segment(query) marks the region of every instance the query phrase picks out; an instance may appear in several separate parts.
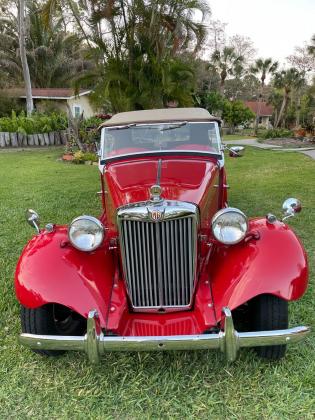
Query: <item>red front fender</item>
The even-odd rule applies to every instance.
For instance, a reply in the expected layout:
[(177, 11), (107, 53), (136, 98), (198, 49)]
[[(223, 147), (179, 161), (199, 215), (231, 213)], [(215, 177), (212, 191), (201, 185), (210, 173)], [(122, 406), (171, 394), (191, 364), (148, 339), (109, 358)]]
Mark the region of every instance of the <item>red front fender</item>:
[(52, 233), (43, 232), (33, 238), (24, 249), (18, 263), (15, 275), (15, 287), (17, 297), (21, 304), (30, 308), (35, 308), (48, 303), (57, 303), (69, 307), (86, 318), (89, 312), (93, 307), (98, 311), (101, 323), (104, 327), (108, 309), (114, 274), (114, 260), (112, 254), (103, 247), (91, 253), (82, 252), (75, 249), (67, 243), (67, 227), (59, 227)]
[(256, 240), (252, 239), (234, 246), (220, 246), (215, 248), (211, 256), (209, 266), (213, 297), (217, 319), (221, 319), (221, 309), (226, 306), (232, 310), (260, 294), (272, 294), (287, 300), (295, 300), (301, 297), (307, 288), (308, 276), (308, 268), (306, 254), (302, 245), (292, 230), (286, 225), (280, 222), (273, 224), (268, 224), (265, 219), (255, 219), (250, 222), (250, 231), (259, 231), (260, 239)]

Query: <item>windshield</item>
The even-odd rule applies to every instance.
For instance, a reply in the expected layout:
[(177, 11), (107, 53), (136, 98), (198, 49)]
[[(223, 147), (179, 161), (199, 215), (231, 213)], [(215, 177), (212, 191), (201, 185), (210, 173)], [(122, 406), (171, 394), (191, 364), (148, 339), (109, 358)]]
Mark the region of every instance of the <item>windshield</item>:
[(102, 159), (108, 159), (120, 156), (128, 155), (165, 152), (198, 152), (221, 155), (221, 149), (218, 125), (216, 122), (175, 122), (173, 123), (143, 124), (131, 124), (123, 126), (111, 127), (104, 127), (102, 131)]

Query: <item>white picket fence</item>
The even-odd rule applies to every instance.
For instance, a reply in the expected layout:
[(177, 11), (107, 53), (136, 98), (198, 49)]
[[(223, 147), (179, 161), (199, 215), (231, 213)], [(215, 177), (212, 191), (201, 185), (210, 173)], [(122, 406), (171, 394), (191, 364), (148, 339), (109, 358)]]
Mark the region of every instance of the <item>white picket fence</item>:
[(66, 130), (63, 131), (58, 131), (46, 133), (34, 134), (25, 135), (20, 133), (0, 132), (0, 148), (7, 148), (14, 147), (12, 148), (23, 147), (49, 146), (54, 145), (64, 145), (68, 142), (69, 134)]

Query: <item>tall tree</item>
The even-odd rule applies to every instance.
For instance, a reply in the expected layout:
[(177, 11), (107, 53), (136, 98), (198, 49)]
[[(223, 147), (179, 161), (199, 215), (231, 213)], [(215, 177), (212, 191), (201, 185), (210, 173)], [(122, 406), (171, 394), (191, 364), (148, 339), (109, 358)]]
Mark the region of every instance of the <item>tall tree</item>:
[(207, 42), (205, 48), (207, 50), (209, 50), (211, 56), (215, 51), (219, 51), (223, 50), (223, 49), (226, 44), (226, 37), (225, 28), (227, 25), (227, 23), (224, 23), (219, 20), (215, 20), (211, 19), (208, 26), (208, 37)]
[(239, 56), (243, 57), (244, 64), (247, 66), (251, 65), (253, 61), (257, 51), (254, 46), (253, 42), (249, 37), (237, 34), (236, 34), (229, 38), (228, 46), (229, 46), (235, 49), (234, 50), (237, 56)]
[(266, 79), (269, 74), (274, 74), (278, 67), (278, 62), (274, 61), (270, 58), (265, 59), (259, 58), (251, 68), (251, 73), (255, 75), (259, 78), (261, 84), (260, 87), (260, 91), (258, 95), (258, 101), (259, 101), (256, 118), (255, 123), (255, 134), (257, 134), (259, 123), (262, 102), (264, 98), (264, 92)]
[(309, 46), (308, 45), (308, 50), (309, 54), (312, 54), (310, 55), (315, 56), (315, 34), (314, 34), (311, 39), (311, 42)]
[(287, 61), (294, 67), (298, 69), (298, 70), (306, 75), (307, 73), (315, 71), (315, 53), (313, 57), (309, 52), (309, 51), (308, 47), (303, 46), (305, 47), (295, 47), (294, 49), (294, 53), (287, 57)]
[(276, 129), (280, 124), (280, 123), (284, 124), (285, 120), (285, 116), (286, 110), (288, 106), (290, 95), (293, 89), (300, 88), (303, 83), (305, 83), (304, 75), (300, 73), (296, 68), (291, 68), (287, 70), (283, 70), (279, 72), (275, 73), (274, 82), (274, 86), (279, 89), (283, 90), (283, 98), (282, 103), (277, 120), (275, 122)]
[(34, 107), (33, 103), (31, 82), (29, 69), (26, 52), (26, 36), (25, 13), (25, 0), (19, 0), (18, 15), (19, 41), (20, 53), (20, 57), (23, 71), (23, 75), (25, 87), (26, 95), (26, 103), (27, 115), (30, 115), (32, 112)]
[[(63, 20), (59, 17), (50, 21), (48, 25), (44, 25), (44, 20), (40, 6), (35, 1), (29, 3), (27, 8), (28, 18), (28, 36), (25, 44), (27, 60), (31, 81), (33, 87), (68, 87), (77, 74), (92, 67), (92, 61), (85, 58), (88, 51), (86, 46), (80, 37), (76, 34), (65, 31)], [(12, 15), (4, 19), (0, 19), (0, 69), (7, 74), (7, 78), (11, 85), (19, 85), (23, 77), (23, 71), (19, 54), (19, 37), (17, 21)]]
[[(96, 71), (84, 75), (77, 83), (88, 80), (94, 80), (98, 99), (109, 99), (113, 106), (113, 111), (119, 111), (137, 108), (161, 106), (171, 99), (182, 105), (193, 102), (193, 90), (192, 86), (193, 66), (181, 58), (182, 52), (188, 52), (195, 56), (205, 40), (206, 30), (204, 19), (210, 11), (206, 2), (202, 0), (153, 0), (149, 1), (139, 0), (135, 1), (119, 0), (105, 3), (100, 1), (93, 1), (93, 10), (89, 17), (91, 37), (97, 46), (91, 53), (95, 55)], [(196, 21), (196, 11), (201, 12), (202, 18)], [(104, 34), (99, 28), (108, 29), (108, 33)], [(88, 16), (90, 12), (86, 9), (84, 13)], [(99, 59), (102, 54), (104, 60)]]
[(220, 77), (220, 92), (223, 96), (224, 90), (225, 82), (228, 77), (232, 75), (236, 75), (240, 73), (243, 67), (243, 57), (236, 54), (234, 48), (230, 47), (224, 47), (222, 51), (217, 50), (212, 54), (210, 68), (218, 73)]

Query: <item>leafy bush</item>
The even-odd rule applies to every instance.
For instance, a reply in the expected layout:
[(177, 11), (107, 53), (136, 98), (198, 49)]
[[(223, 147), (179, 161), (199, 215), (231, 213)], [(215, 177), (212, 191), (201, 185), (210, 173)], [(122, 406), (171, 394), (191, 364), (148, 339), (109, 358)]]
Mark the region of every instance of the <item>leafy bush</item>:
[(100, 138), (101, 134), (99, 129), (98, 128), (104, 121), (104, 120), (96, 116), (83, 120), (80, 124), (79, 132), (82, 143), (86, 145), (88, 149), (94, 149), (94, 145), (95, 143), (100, 142)]
[(0, 118), (0, 131), (5, 132), (18, 132), (24, 134), (32, 134), (45, 133), (53, 131), (58, 131), (66, 129), (68, 125), (67, 114), (53, 113), (49, 115), (37, 113), (34, 113), (32, 116), (28, 117), (23, 112), (18, 116), (13, 110), (11, 117), (6, 117)]
[(81, 164), (88, 161), (97, 162), (98, 160), (98, 158), (95, 153), (89, 152), (83, 153), (85, 152), (79, 151), (78, 151), (74, 153), (74, 158), (72, 162), (76, 164)]
[(223, 107), (222, 117), (225, 123), (229, 125), (233, 129), (239, 125), (246, 125), (255, 118), (255, 114), (247, 107), (246, 107), (242, 101), (231, 101), (225, 100)]
[(279, 128), (277, 129), (272, 129), (266, 130), (262, 133), (259, 133), (258, 137), (264, 139), (277, 138), (284, 138), (293, 137), (293, 133), (291, 130)]
[(76, 164), (79, 164), (84, 163), (84, 152), (80, 151), (78, 151), (74, 153), (74, 158), (72, 162)]
[(83, 156), (84, 161), (87, 161), (98, 162), (98, 158), (96, 154), (91, 152), (88, 152), (84, 153), (84, 158)]
[(4, 96), (3, 93), (0, 93), (0, 118), (3, 117), (9, 117), (11, 114), (13, 109), (16, 112), (22, 112), (24, 108), (24, 106), (15, 98), (10, 97), (8, 96)]

